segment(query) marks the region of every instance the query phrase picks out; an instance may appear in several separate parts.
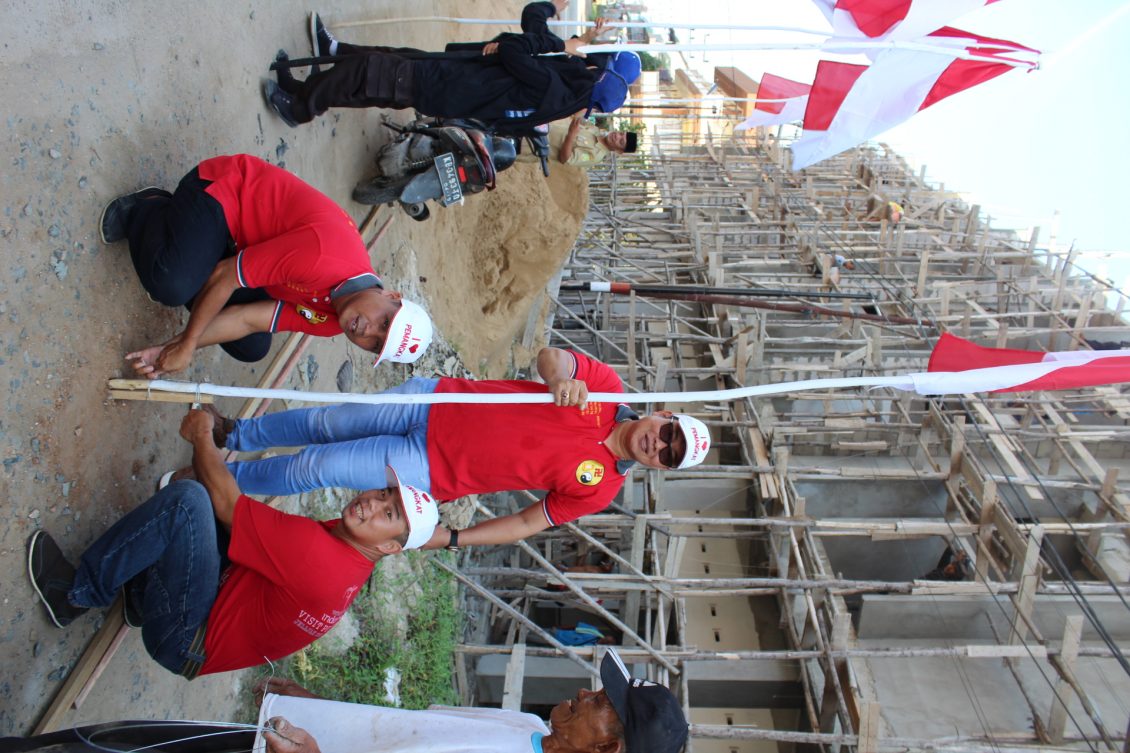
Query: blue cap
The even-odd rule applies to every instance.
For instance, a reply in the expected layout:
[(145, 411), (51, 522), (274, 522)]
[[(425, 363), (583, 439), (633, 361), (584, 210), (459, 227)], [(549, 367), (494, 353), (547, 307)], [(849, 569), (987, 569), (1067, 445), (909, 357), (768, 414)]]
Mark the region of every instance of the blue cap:
[(635, 52), (621, 51), (610, 55), (604, 71), (593, 86), (589, 110), (595, 109), (605, 113), (613, 112), (623, 104), (628, 94), (628, 87), (638, 79), (642, 68), (640, 58)]

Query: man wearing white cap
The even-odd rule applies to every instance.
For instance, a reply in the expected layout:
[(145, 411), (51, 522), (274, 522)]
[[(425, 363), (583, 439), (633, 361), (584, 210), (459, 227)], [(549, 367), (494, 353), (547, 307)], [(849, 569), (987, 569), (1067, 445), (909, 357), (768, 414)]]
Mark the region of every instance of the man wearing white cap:
[(104, 208), (99, 229), (104, 243), (127, 240), (138, 279), (153, 301), (169, 306), (187, 306), (192, 312), (184, 330), (166, 342), (126, 354), (138, 374), (152, 379), (187, 368), (197, 348), (217, 344), (237, 360), (253, 362), (266, 357), (274, 331), (297, 331), (328, 338), (341, 333), (356, 345), (377, 355), (374, 365), (384, 361), (411, 363), (424, 353), (432, 337), (432, 323), (423, 309), (384, 287), (372, 267), (368, 252), (351, 218), (329, 198), (290, 173), (248, 154), (208, 158), (183, 177), (174, 194), (152, 187), (114, 199)]
[(366, 488), (374, 486), (383, 466), (392, 464), (407, 482), (427, 490), (440, 501), (472, 494), (527, 489), (549, 491), (544, 500), (515, 514), (490, 520), (456, 533), (439, 527), (426, 548), (512, 543), (546, 529), (604, 509), (618, 493), (634, 463), (657, 469), (683, 469), (703, 462), (711, 444), (707, 426), (692, 416), (662, 410), (641, 418), (627, 406), (615, 403), (588, 403), (588, 392), (623, 392), (621, 380), (612, 368), (580, 353), (544, 347), (537, 358), (537, 370), (545, 384), (524, 380), (412, 379), (392, 391), (407, 393), (526, 393), (550, 391), (555, 402), (534, 405), (469, 403), (362, 405), (358, 404), (290, 410), (239, 421), (221, 418), (215, 444), (237, 451), (253, 451), (276, 447), (305, 447), (300, 453), (229, 465), (240, 486), (249, 493), (283, 495), (325, 487)]
[(28, 543), (28, 575), (50, 621), (61, 629), (91, 608), (107, 607), (123, 591), (126, 623), (141, 628), (145, 648), (161, 666), (186, 678), (253, 666), (294, 653), (325, 634), (341, 618), (382, 557), (422, 546), (430, 539), (438, 518), (438, 508), (428, 493), (401, 483), (392, 468), (385, 469), (385, 488), (363, 492), (346, 505), (338, 519), (321, 522), (280, 512), (241, 494), (212, 441), (212, 413), (191, 409), (181, 423), (181, 435), (193, 445), (197, 481), (176, 481), (119, 520), (84, 552), (76, 570), (46, 530), (35, 531)]

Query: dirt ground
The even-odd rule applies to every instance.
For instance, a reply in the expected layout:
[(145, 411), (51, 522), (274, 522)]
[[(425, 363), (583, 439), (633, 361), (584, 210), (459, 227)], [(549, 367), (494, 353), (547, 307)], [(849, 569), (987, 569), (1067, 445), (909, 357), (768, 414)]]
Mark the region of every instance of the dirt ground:
[[(87, 614), (63, 631), (48, 624), (25, 577), (25, 540), (38, 526), (49, 529), (72, 558), (126, 510), (147, 498), (159, 473), (188, 461), (187, 446), (176, 436), (182, 407), (106, 400), (106, 378), (128, 376), (122, 356), (131, 349), (161, 341), (180, 329), (184, 314), (150, 303), (137, 283), (124, 245), (101, 245), (95, 228), (102, 206), (114, 196), (151, 184), (170, 188), (196, 163), (215, 154), (248, 152), (288, 168), (339, 202), (360, 222), (368, 210), (349, 200), (352, 186), (369, 172), (374, 150), (386, 137), (378, 111), (335, 111), (310, 125), (290, 130), (261, 104), (260, 82), (278, 47), (306, 54), (305, 5), (290, 0), (127, 3), (120, 0), (8, 0), (0, 5), (0, 23), (11, 31), (0, 47), (0, 99), (6, 102), (0, 183), (0, 383), (8, 385), (0, 418), (0, 477), (4, 500), (0, 538), (0, 735), (24, 734), (32, 727), (101, 622), (101, 614)], [(341, 367), (352, 364), (354, 391), (377, 389), (413, 375), (461, 369), (446, 344), (454, 346), (462, 363), (480, 375), (502, 375), (514, 365), (527, 366), (531, 355), (511, 348), (547, 280), (563, 260), (579, 228), (586, 201), (585, 178), (574, 170), (556, 169), (551, 184), (523, 165), (503, 175), (498, 192), (434, 214), (422, 225), (387, 207), (377, 219), (398, 215), (372, 258), (389, 286), (426, 303), (445, 342), (413, 370), (396, 365), (374, 372), (342, 337), (316, 343), (286, 386), (333, 391)], [(183, 682), (148, 659), (136, 630), (130, 632), (91, 695), (66, 723), (127, 717), (229, 719), (253, 670)], [(515, 17), (522, 3), (499, 0), (382, 0), (365, 4), (329, 1), (318, 8), (330, 25), (365, 18), (437, 15)], [(445, 41), (487, 38), (501, 29), (415, 23), (339, 28), (340, 36), (354, 41), (438, 49)], [(185, 378), (254, 387), (265, 367), (236, 364), (214, 348), (200, 353)]]

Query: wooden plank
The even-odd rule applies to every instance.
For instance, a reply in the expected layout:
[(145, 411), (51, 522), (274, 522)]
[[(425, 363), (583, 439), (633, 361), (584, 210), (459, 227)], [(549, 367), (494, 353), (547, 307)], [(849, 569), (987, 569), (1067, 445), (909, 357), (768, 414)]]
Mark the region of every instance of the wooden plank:
[(64, 717), (95, 673), (99, 666), (110, 653), (110, 649), (120, 643), (117, 637), (119, 632), (127, 630), (122, 613), (122, 598), (120, 594), (107, 612), (102, 627), (98, 630), (33, 729), (32, 734), (36, 735), (61, 729)]
[(79, 709), (93, 689), (94, 685), (101, 676), (124, 639), (130, 627), (125, 624), (123, 618), (123, 623), (118, 630), (102, 658), (95, 666), (90, 676), (86, 681), (72, 704), (74, 709)]
[(1012, 598), (1016, 609), (1009, 639), (1010, 645), (1020, 645), (1026, 642), (1029, 631), (1029, 625), (1039, 579), (1039, 569), (1040, 553), (1043, 536), (1043, 528), (1037, 525), (1030, 532), (1023, 562), (1019, 568), (1014, 568), (1013, 578), (1019, 577), (1019, 592)]
[[(635, 519), (633, 524), (631, 546), (629, 559), (633, 567), (638, 570), (642, 569), (644, 561), (647, 526), (647, 518), (640, 516)], [(631, 591), (625, 598), (621, 620), (633, 630), (637, 630), (641, 596), (639, 591)], [(626, 636), (624, 645), (630, 645)]]
[[(1065, 727), (1068, 714), (1068, 709), (1065, 702), (1073, 691), (1069, 682), (1061, 675), (1057, 680), (1050, 710), (1047, 731), (1051, 743), (1055, 745), (1063, 745)], [(1066, 617), (1058, 663), (1065, 668), (1067, 672), (1074, 674), (1081, 640), (1083, 615), (1070, 615)]]
[(512, 646), (510, 659), (505, 672), (503, 694), (501, 705), (503, 710), (517, 711), (521, 710), (526, 652), (526, 645), (523, 641)]
[(879, 749), (878, 742), (881, 723), (880, 704), (876, 702), (862, 702), (860, 705), (858, 731), (857, 753), (876, 753)]
[(989, 579), (989, 566), (992, 561), (990, 545), (998, 500), (996, 482), (989, 480), (984, 483), (984, 491), (981, 497), (980, 528), (977, 538), (978, 542), (976, 561), (977, 580), (983, 582)]
[[(988, 407), (981, 400), (973, 400), (969, 402), (980, 419), (994, 431), (990, 435), (990, 440), (1013, 475), (1019, 480), (1026, 482), (1034, 481), (1031, 475), (1017, 456), (1009, 439), (997, 420)], [(1042, 501), (1044, 496), (1037, 486), (1026, 485), (1022, 488), (1029, 498), (1035, 501)]]
[(630, 291), (628, 306), (628, 325), (626, 335), (626, 348), (628, 352), (628, 384), (635, 389), (641, 387), (638, 381), (638, 358), (636, 346), (636, 309), (637, 297), (635, 291)]
[[(179, 393), (134, 389), (116, 389), (111, 385), (109, 392), (109, 398), (117, 400), (125, 400), (155, 402), (189, 404), (198, 402), (210, 404), (215, 402), (213, 396), (201, 394)], [(133, 381), (131, 380), (120, 380), (114, 379), (109, 382)]]

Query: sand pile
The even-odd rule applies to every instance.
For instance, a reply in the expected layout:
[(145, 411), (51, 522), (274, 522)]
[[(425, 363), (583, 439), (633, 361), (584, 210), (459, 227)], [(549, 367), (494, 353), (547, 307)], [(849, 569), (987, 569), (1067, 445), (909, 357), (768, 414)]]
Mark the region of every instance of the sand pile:
[(546, 281), (562, 266), (581, 228), (588, 200), (587, 178), (581, 169), (554, 165), (547, 180), (536, 165), (518, 164), (500, 175), (496, 191), (469, 197), (464, 207), (436, 208), (425, 224), (432, 233), (426, 242), (431, 252), (419, 255), (419, 271), (430, 311), (440, 331), (459, 352), (465, 364), (482, 376), (500, 376), (510, 367), (512, 342), (521, 338), (532, 305), (543, 306)]

